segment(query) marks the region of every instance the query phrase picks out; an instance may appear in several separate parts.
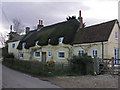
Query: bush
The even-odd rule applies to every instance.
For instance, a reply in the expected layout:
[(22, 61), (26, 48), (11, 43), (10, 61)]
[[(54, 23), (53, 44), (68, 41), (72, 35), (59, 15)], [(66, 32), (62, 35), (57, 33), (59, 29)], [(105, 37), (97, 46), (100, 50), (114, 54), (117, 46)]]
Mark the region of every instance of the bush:
[(71, 71), (71, 72), (80, 74), (84, 75), (87, 74), (92, 74), (93, 72), (93, 60), (90, 55), (89, 57), (87, 54), (83, 54), (82, 56), (74, 56), (70, 59), (68, 60), (70, 63), (71, 69), (70, 67)]

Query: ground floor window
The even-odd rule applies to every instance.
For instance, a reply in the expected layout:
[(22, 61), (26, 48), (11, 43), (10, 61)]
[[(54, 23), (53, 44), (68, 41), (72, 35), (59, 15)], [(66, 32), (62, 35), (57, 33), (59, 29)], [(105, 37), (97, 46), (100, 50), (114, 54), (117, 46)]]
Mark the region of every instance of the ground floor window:
[(21, 60), (24, 56), (24, 55), (25, 54), (21, 53), (19, 55)]
[(48, 57), (51, 57), (51, 52), (49, 50), (48, 55)]
[(65, 57), (65, 52), (63, 51), (59, 51), (58, 54), (58, 59), (64, 59)]
[(92, 58), (97, 57), (98, 51), (97, 53), (97, 49), (93, 49), (92, 52)]
[(84, 54), (84, 50), (83, 49), (79, 49), (81, 50), (78, 50), (78, 56), (82, 56)]
[(115, 59), (119, 59), (119, 48), (115, 48), (114, 51), (114, 55)]
[(40, 58), (40, 52), (34, 52), (34, 57), (36, 58)]

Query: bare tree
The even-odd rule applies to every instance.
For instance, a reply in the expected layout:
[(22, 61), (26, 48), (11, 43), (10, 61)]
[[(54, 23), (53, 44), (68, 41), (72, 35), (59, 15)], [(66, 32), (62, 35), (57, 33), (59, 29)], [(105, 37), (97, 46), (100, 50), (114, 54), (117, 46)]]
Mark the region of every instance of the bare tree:
[(24, 31), (24, 25), (22, 24), (20, 19), (16, 18), (14, 18), (13, 21), (14, 27), (14, 31), (18, 33), (19, 34), (23, 33)]
[(3, 48), (5, 46), (6, 38), (7, 40), (7, 35), (4, 33), (0, 33), (0, 42)]

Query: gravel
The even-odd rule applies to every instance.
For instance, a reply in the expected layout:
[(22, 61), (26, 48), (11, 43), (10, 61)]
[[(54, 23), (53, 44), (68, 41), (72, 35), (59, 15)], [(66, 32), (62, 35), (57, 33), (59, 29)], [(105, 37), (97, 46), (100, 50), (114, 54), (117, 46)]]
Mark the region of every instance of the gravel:
[(88, 75), (84, 76), (68, 76), (54, 77), (38, 77), (42, 80), (48, 81), (63, 88), (118, 88), (118, 77), (117, 75), (111, 76), (113, 75), (99, 75), (95, 76)]

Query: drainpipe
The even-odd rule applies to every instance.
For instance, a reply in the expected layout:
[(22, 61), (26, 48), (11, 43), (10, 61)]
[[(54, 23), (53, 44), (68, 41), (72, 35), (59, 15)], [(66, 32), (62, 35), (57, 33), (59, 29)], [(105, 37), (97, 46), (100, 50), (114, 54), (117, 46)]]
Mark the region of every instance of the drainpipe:
[(104, 59), (104, 45), (102, 41), (102, 59)]

